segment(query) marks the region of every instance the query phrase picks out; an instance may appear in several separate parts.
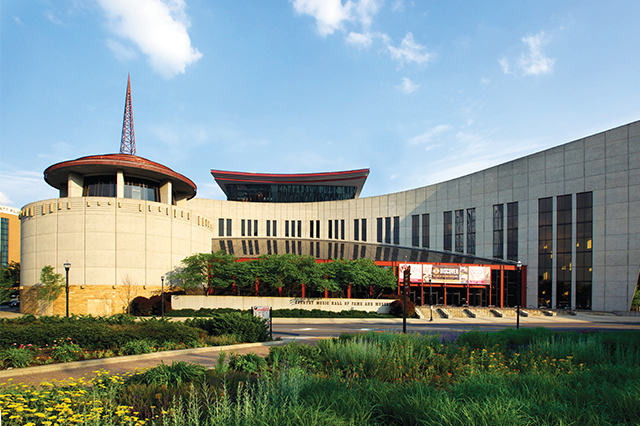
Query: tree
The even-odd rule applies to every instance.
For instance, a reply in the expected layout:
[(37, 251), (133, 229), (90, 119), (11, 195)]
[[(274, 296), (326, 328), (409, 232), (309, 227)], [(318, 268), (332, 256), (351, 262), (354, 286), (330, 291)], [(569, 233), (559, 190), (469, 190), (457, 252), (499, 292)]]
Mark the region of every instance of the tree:
[(195, 289), (199, 287), (204, 286), (207, 295), (214, 288), (224, 288), (229, 286), (233, 280), (233, 266), (236, 260), (235, 256), (226, 254), (223, 250), (215, 253), (197, 253), (182, 260), (182, 264), (185, 265), (181, 270), (173, 274), (171, 278), (181, 281), (181, 287), (185, 290)]
[(7, 266), (0, 269), (0, 303), (11, 299), (11, 297), (19, 293), (20, 279), (20, 263), (11, 261)]
[(42, 310), (46, 310), (61, 294), (65, 287), (65, 281), (61, 274), (54, 272), (53, 266), (47, 265), (42, 268), (40, 278), (40, 283), (37, 290), (38, 300), (44, 305)]
[(126, 306), (126, 313), (131, 315), (131, 304), (133, 299), (137, 297), (138, 287), (137, 283), (128, 275), (126, 275), (122, 280), (123, 291), (119, 294), (122, 301)]

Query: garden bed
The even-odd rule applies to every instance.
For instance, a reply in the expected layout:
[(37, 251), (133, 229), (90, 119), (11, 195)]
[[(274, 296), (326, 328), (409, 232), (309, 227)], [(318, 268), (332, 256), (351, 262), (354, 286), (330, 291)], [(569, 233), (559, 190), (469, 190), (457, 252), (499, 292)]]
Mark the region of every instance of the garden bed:
[(492, 333), (470, 332), (457, 336), (413, 335), (373, 332), (320, 341), (314, 347), (295, 343), (272, 348), (266, 360), (255, 355), (233, 356), (226, 364), (224, 353), (213, 370), (207, 371), (195, 364), (162, 364), (141, 374), (116, 376), (101, 371), (95, 378), (54, 384), (41, 384), (40, 388), (5, 384), (0, 395), (0, 405), (6, 425), (69, 423), (71, 419), (88, 424), (123, 425), (239, 425), (262, 424), (295, 425), (476, 425), (480, 424), (539, 425), (573, 424), (590, 425), (638, 424), (640, 418), (640, 332), (562, 333), (541, 329), (519, 329)]

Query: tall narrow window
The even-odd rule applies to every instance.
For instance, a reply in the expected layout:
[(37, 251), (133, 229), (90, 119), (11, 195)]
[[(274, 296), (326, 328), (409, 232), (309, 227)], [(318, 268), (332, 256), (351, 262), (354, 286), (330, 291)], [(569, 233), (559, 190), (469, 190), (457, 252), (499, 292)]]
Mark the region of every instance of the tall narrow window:
[(550, 196), (549, 198), (538, 199), (539, 204), (538, 211), (538, 307), (543, 307), (550, 308), (552, 303), (552, 254), (553, 204), (553, 200)]
[[(314, 222), (312, 219), (310, 222), (310, 229), (309, 227), (310, 233), (310, 238), (314, 238)], [(311, 249), (312, 251), (312, 248)]]
[(227, 219), (226, 222), (227, 229), (226, 231), (226, 235), (228, 236), (232, 236), (232, 219)]
[(333, 230), (332, 222), (330, 219), (328, 222), (328, 239), (332, 239), (332, 228)]
[[(367, 220), (368, 219), (364, 218), (361, 220), (362, 230), (362, 241), (365, 242), (367, 241)], [(362, 257), (364, 257), (363, 255)], [(363, 248), (364, 250), (364, 247)]]
[(558, 308), (571, 308), (571, 302), (572, 248), (572, 195), (557, 196), (557, 250), (556, 273), (556, 301)]
[(443, 232), (443, 249), (446, 251), (452, 251), (452, 211), (445, 211), (443, 214), (444, 225)]
[(394, 216), (393, 219), (393, 244), (399, 245), (400, 243), (400, 221), (399, 216)]
[(254, 236), (258, 237), (258, 220), (254, 220)]
[(412, 215), (412, 246), (416, 247), (419, 246), (419, 230), (420, 232), (419, 219), (420, 219), (419, 215)]
[(341, 239), (344, 240), (345, 238), (345, 221), (346, 220), (342, 219), (340, 224), (341, 228)]
[(247, 234), (248, 236), (252, 236), (252, 220), (247, 220)]
[(501, 259), (504, 258), (504, 223), (503, 208), (503, 204), (493, 205), (493, 257)]
[(268, 220), (266, 222), (266, 236), (269, 237), (271, 236), (271, 222), (272, 221)]
[(334, 221), (334, 235), (335, 239), (339, 239), (339, 232), (338, 223), (339, 223), (337, 219), (335, 220)]
[(321, 237), (320, 230), (320, 220), (316, 220), (316, 238), (320, 238)]
[(243, 218), (241, 221), (241, 236), (246, 236), (245, 224), (245, 220)]
[(425, 248), (429, 248), (430, 246), (430, 216), (428, 213), (422, 215), (422, 247)]
[(391, 242), (391, 217), (386, 217), (385, 220), (385, 243), (390, 244)]
[(471, 255), (476, 255), (476, 208), (471, 208), (467, 210), (467, 253)]
[(518, 202), (507, 203), (507, 260), (518, 261)]
[(359, 219), (354, 219), (354, 241), (359, 241)]
[(289, 222), (287, 219), (285, 222), (285, 237), (289, 237)]
[(220, 218), (219, 219), (219, 228), (218, 233), (220, 237), (224, 236), (224, 219)]
[(592, 269), (593, 261), (592, 257), (593, 243), (593, 228), (592, 223), (593, 209), (592, 192), (580, 193), (576, 195), (576, 211), (577, 215), (576, 232), (577, 232), (576, 239), (576, 308), (581, 309), (592, 309)]
[[(273, 237), (277, 237), (277, 221), (275, 220), (273, 220)], [(277, 255), (277, 248), (275, 248), (276, 252)]]
[(464, 253), (464, 210), (455, 210), (455, 251), (459, 253)]
[(299, 219), (297, 222), (297, 231), (298, 237), (302, 237), (301, 221)]
[(383, 218), (377, 218), (377, 241), (378, 243), (382, 243), (383, 241)]
[(296, 222), (292, 220), (291, 223), (291, 236), (294, 237), (296, 236), (295, 223)]

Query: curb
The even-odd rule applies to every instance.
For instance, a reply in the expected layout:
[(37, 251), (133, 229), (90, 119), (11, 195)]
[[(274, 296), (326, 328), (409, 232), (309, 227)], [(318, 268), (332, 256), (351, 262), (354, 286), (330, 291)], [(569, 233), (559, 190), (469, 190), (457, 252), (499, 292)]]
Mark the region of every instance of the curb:
[(235, 349), (239, 349), (255, 347), (272, 346), (288, 343), (288, 339), (275, 341), (222, 346), (216, 346), (200, 348), (177, 350), (157, 352), (139, 355), (119, 356), (109, 358), (95, 359), (63, 363), (43, 365), (30, 367), (9, 369), (0, 371), (0, 378), (42, 373), (57, 371), (73, 370), (79, 368), (97, 366), (150, 359), (160, 358), (180, 354), (195, 354), (203, 352), (210, 352), (231, 351)]

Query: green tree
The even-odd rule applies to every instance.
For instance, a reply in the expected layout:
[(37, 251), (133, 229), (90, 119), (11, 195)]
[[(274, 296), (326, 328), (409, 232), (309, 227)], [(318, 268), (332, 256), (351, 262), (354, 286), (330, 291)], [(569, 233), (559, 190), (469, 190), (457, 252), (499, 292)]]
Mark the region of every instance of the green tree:
[(41, 269), (40, 282), (37, 291), (38, 300), (44, 305), (42, 310), (45, 310), (58, 298), (65, 288), (65, 281), (62, 275), (54, 272), (53, 266), (47, 265)]
[(0, 269), (0, 302), (10, 300), (13, 295), (17, 295), (19, 293), (20, 277), (20, 263), (11, 261), (7, 266)]
[(204, 286), (207, 294), (215, 288), (225, 288), (232, 284), (234, 265), (236, 258), (232, 255), (228, 255), (222, 250), (215, 253), (197, 253), (182, 260), (183, 267), (177, 273), (172, 274), (171, 278), (181, 281), (181, 287), (186, 290), (195, 289)]

